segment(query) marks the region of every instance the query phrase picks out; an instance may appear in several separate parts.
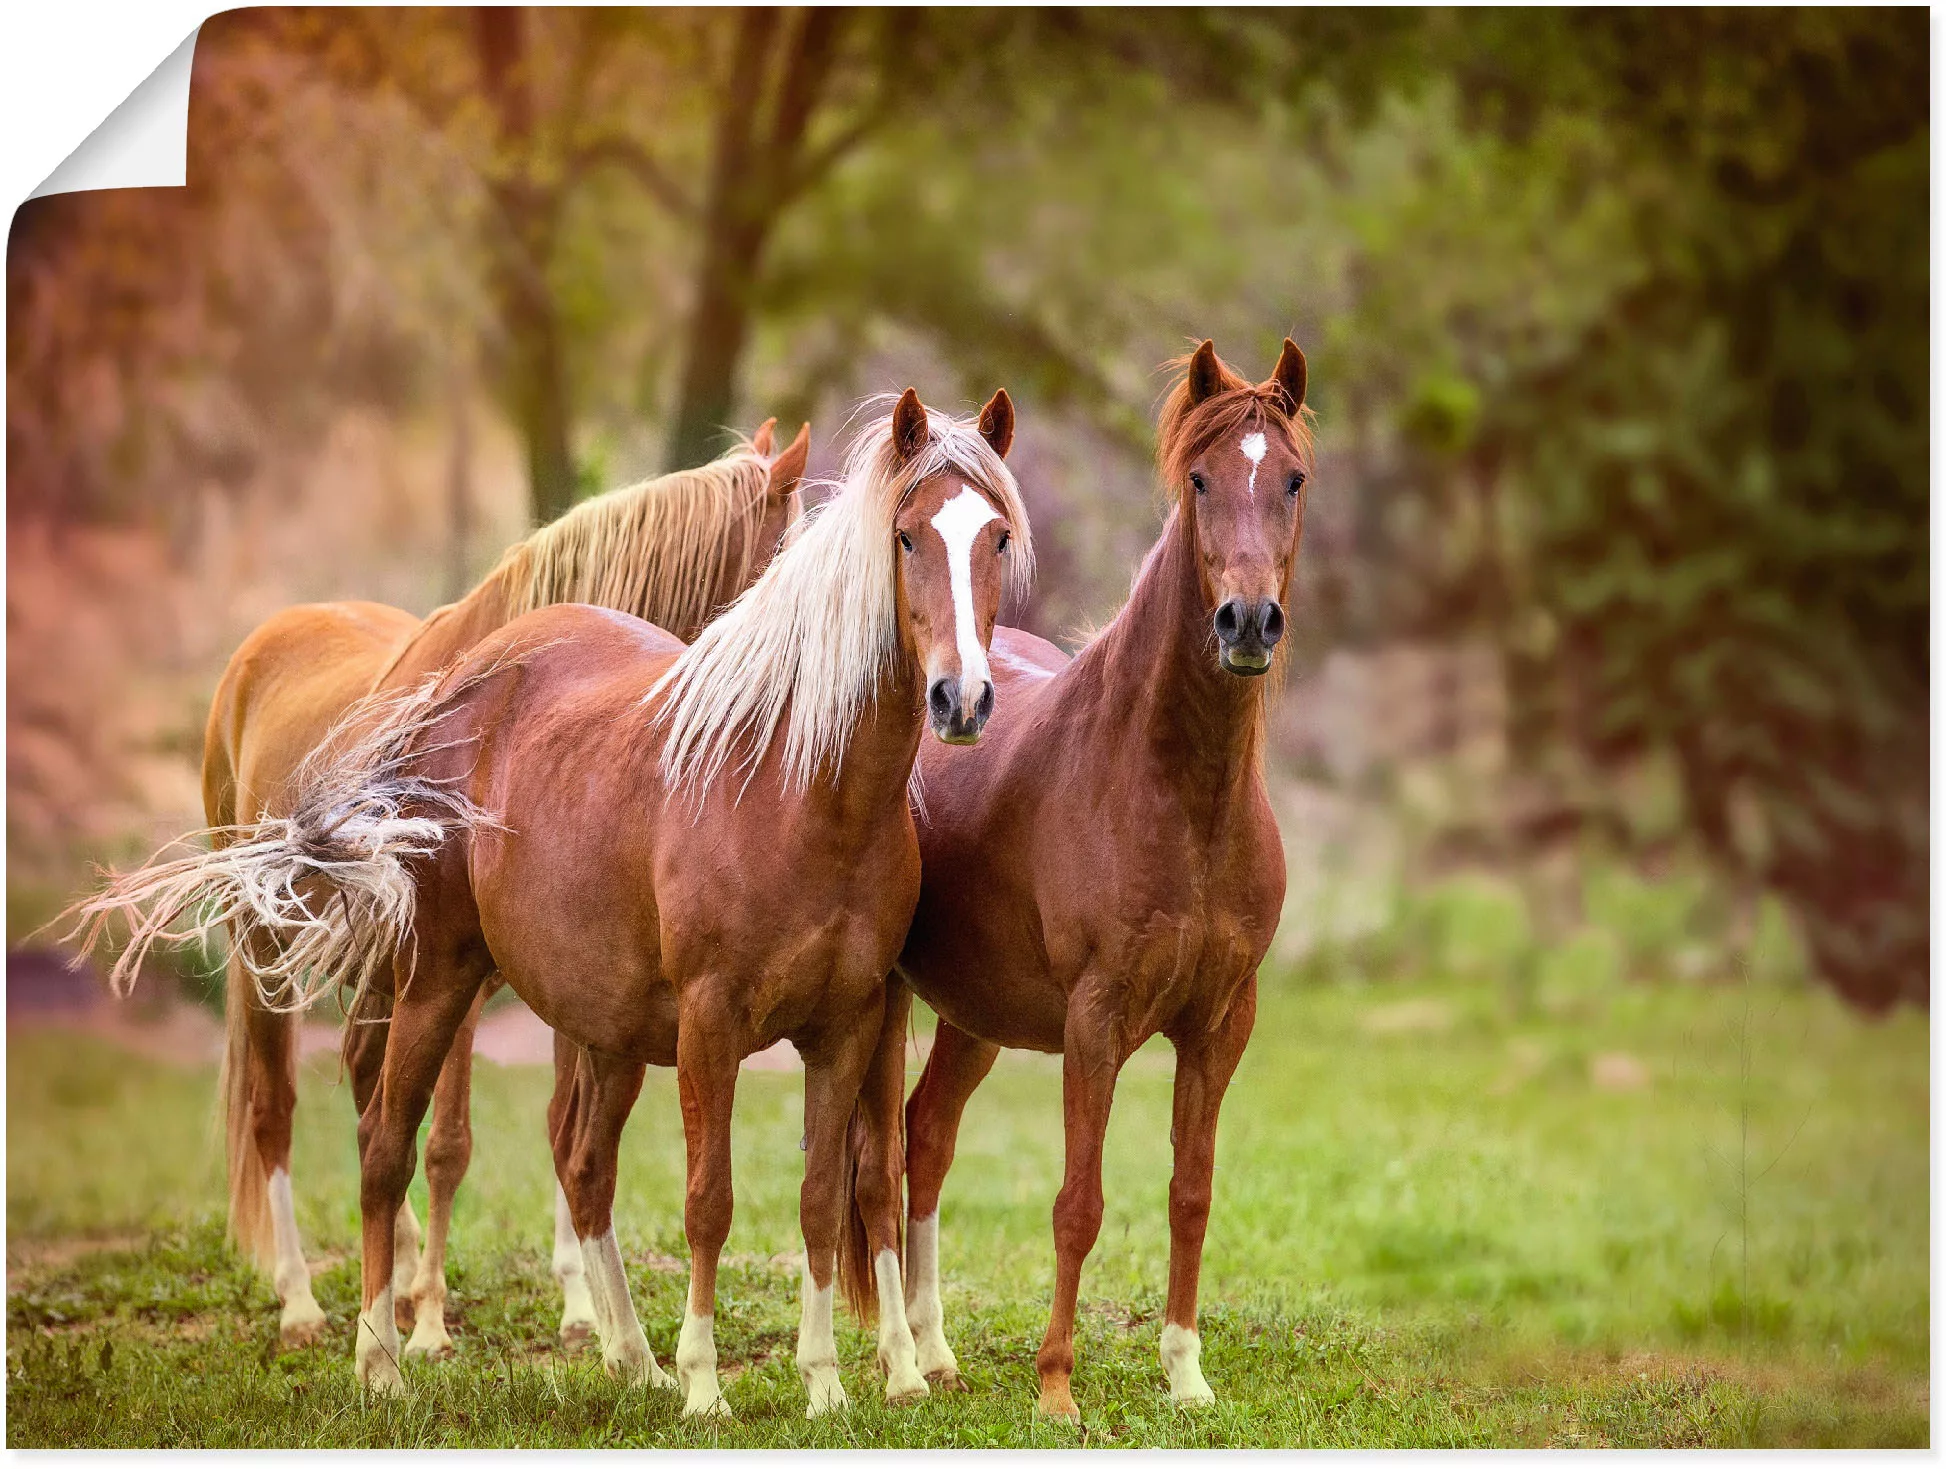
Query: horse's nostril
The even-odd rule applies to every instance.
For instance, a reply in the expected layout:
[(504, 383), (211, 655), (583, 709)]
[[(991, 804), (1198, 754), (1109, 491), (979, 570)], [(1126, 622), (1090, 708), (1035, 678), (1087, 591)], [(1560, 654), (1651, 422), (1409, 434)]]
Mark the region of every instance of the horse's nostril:
[(1281, 607), (1275, 600), (1266, 602), (1262, 615), (1261, 623), (1263, 640), (1267, 646), (1275, 644), (1281, 637), (1284, 630), (1285, 620)]
[(932, 681), (928, 691), (928, 711), (934, 722), (943, 724), (952, 716), (957, 700), (957, 680), (943, 677)]
[(975, 718), (983, 723), (989, 718), (995, 704), (995, 692), (993, 686), (990, 682), (985, 682), (975, 708)]
[(1239, 602), (1233, 598), (1223, 603), (1218, 609), (1215, 615), (1215, 628), (1219, 637), (1225, 641), (1232, 641), (1239, 635), (1241, 624)]

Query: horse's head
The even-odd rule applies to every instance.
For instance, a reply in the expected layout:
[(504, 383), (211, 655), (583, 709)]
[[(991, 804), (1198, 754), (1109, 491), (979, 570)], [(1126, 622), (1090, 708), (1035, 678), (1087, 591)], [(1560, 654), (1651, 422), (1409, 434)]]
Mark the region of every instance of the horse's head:
[(1307, 368), (1302, 352), (1287, 338), (1272, 377), (1252, 386), (1223, 363), (1208, 339), (1188, 358), (1187, 371), (1164, 407), (1159, 443), (1163, 476), (1181, 509), (1194, 551), (1215, 635), (1219, 665), (1235, 675), (1256, 676), (1266, 672), (1285, 629), (1284, 605), (1299, 543), (1311, 444), (1303, 410)]
[[(903, 638), (917, 666), (923, 670), (929, 724), (935, 736), (949, 744), (976, 743), (995, 702), (987, 656), (1017, 530), (1001, 500), (968, 482), (973, 477), (949, 462), (918, 480), (900, 506), (892, 529), (897, 541), (898, 601)], [(892, 428), (894, 452), (908, 463), (928, 450), (929, 414), (909, 387), (894, 409)], [(1003, 459), (1012, 442), (1015, 413), (1005, 389), (996, 392), (980, 414), (978, 432), (994, 455)]]
[(751, 449), (769, 461), (769, 479), (763, 509), (752, 547), (748, 581), (760, 576), (781, 547), (789, 531), (801, 521), (803, 508), (800, 487), (806, 471), (809, 448), (809, 425), (805, 422), (787, 448), (773, 456), (775, 417), (763, 422), (751, 439)]

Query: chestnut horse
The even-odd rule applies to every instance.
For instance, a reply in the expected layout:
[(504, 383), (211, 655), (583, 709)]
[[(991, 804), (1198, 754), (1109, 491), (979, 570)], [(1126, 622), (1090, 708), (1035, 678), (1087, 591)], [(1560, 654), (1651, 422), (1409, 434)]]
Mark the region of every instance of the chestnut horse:
[[(849, 1148), (855, 1216), (844, 1240), (846, 1294), (865, 1312), (884, 1291), (863, 1259), (898, 1247), (900, 1166), (909, 1182), (905, 1312), (925, 1375), (956, 1382), (958, 1365), (943, 1333), (938, 1264), (939, 1201), (964, 1106), (1004, 1046), (1063, 1054), (1066, 1167), (1053, 1215), (1057, 1270), (1052, 1315), (1037, 1359), (1042, 1413), (1075, 1419), (1073, 1332), (1081, 1268), (1102, 1222), (1101, 1150), (1118, 1069), (1150, 1035), (1165, 1034), (1176, 1048), (1169, 1287), (1160, 1351), (1173, 1399), (1186, 1404), (1214, 1398), (1198, 1364), (1197, 1297), (1219, 1106), (1254, 1023), (1257, 980), (1285, 895), (1284, 857), (1262, 773), (1266, 674), (1274, 660), (1299, 541), (1309, 454), (1303, 354), (1287, 340), (1273, 377), (1254, 387), (1233, 373), (1204, 341), (1161, 412), (1158, 461), (1174, 508), (1120, 615), (1071, 661), (1046, 641), (1003, 627), (992, 643), (1000, 708), (978, 750), (921, 760), (923, 889), (889, 992), (883, 1028)], [(938, 1011), (936, 1038), (899, 1130), (911, 990)]]
[[(395, 608), (360, 601), (286, 608), (258, 627), (233, 655), (213, 699), (204, 745), (203, 790), (213, 843), (222, 845), (238, 824), (290, 811), (297, 771), (359, 698), (374, 690), (402, 690), (452, 663), (482, 638), (530, 608), (582, 600), (637, 615), (688, 639), (760, 574), (802, 509), (797, 492), (808, 454), (808, 425), (773, 459), (773, 418), (745, 444), (700, 469), (667, 475), (593, 497), (513, 547), (469, 595), (420, 621)], [(281, 1304), (280, 1333), (287, 1346), (315, 1341), (326, 1320), (312, 1292), (295, 1220), (289, 1167), (295, 1089), (294, 1014), (262, 1003), (240, 960), (246, 945), (275, 949), (275, 941), (240, 918), (232, 927), (226, 1051), (220, 1089), (227, 1121), (230, 1229), (239, 1246), (270, 1270)], [(429, 1211), (425, 1254), (418, 1257), (418, 1227), (407, 1204), (398, 1215), (402, 1295), (413, 1305), (412, 1351), (441, 1356), (452, 1351), (444, 1323), (444, 1253), (453, 1197), (471, 1156), (470, 1077), (474, 1012), (457, 1040), (442, 1078), (426, 1159)], [(575, 1253), (558, 1266), (570, 1301), (563, 1332), (590, 1320)], [(360, 1024), (348, 1030), (347, 1048), (356, 1073), (361, 1049), (383, 1049), (383, 1025)]]
[[(844, 1404), (832, 1322), (845, 1134), (879, 1031), (886, 983), (919, 895), (919, 849), (907, 791), (924, 729), (953, 744), (975, 742), (994, 701), (986, 654), (1005, 579), (1023, 580), (1031, 563), (1028, 523), (1002, 456), (1012, 440), (1012, 404), (999, 392), (975, 423), (928, 413), (910, 389), (854, 443), (842, 485), (747, 593), (689, 646), (645, 623), (579, 605), (533, 611), (486, 639), (442, 678), (387, 703), (357, 740), (305, 774), (291, 817), (201, 857), (191, 879), (214, 902), (324, 879), (336, 892), (292, 924), (332, 925), (324, 975), (376, 975), (393, 999), (381, 1071), (360, 1122), (364, 1280), (355, 1362), (358, 1379), (379, 1393), (402, 1389), (393, 1301), (394, 1228), (439, 1070), (482, 985), (495, 972), (579, 1051), (578, 1074), (554, 1127), (556, 1164), (586, 1265), (606, 1365), (629, 1378), (667, 1384), (633, 1310), (612, 1218), (619, 1138), (649, 1063), (676, 1066), (689, 1159), (684, 1228), (692, 1251), (690, 1290), (674, 1361), (688, 1414), (724, 1413), (713, 1334), (716, 1269), (731, 1220), (730, 1119), (740, 1060), (786, 1037), (805, 1059), (804, 1277), (798, 1360), (813, 1415)], [(926, 1393), (903, 1319), (888, 1311), (879, 1343), (892, 1401)], [(268, 965), (251, 972), (269, 994), (285, 993), (291, 974)], [(902, 1293), (896, 1254), (875, 1261), (889, 1299)], [(297, 1003), (324, 991), (314, 977)]]

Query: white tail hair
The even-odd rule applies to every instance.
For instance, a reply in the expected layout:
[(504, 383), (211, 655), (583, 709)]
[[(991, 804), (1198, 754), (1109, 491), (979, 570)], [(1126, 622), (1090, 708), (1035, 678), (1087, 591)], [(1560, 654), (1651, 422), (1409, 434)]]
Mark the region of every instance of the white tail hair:
[[(414, 772), (416, 761), (455, 744), (420, 743), (450, 708), (450, 699), (506, 665), (502, 659), (450, 686), (434, 673), (409, 690), (369, 696), (350, 709), (296, 772), (292, 814), (203, 830), (169, 845), (133, 872), (110, 876), (100, 891), (67, 910), (78, 921), (69, 934), (85, 957), (103, 944), (117, 915), (126, 921), (130, 935), (107, 976), (117, 996), (131, 992), (148, 951), (159, 941), (194, 942), (230, 924), (238, 965), (250, 975), (266, 1010), (301, 1011), (344, 983), (352, 986), (351, 1010), (382, 966), (412, 941), (416, 893), (411, 862), (431, 857), (454, 832), (497, 827), (498, 823), (449, 784)], [(210, 846), (170, 858), (168, 852), (200, 838)], [(251, 929), (272, 942), (260, 945), (239, 941)]]
[(916, 454), (902, 460), (892, 441), (892, 394), (865, 404), (887, 410), (855, 437), (834, 494), (806, 516), (798, 535), (730, 608), (703, 630), (645, 697), (668, 695), (656, 717), (668, 726), (660, 766), (670, 789), (691, 786), (700, 797), (742, 746), (741, 768), (753, 773), (783, 723), (785, 786), (802, 789), (822, 772), (836, 773), (847, 745), (899, 648), (893, 527), (899, 508), (918, 485), (939, 474), (954, 473), (995, 502), (1012, 526), (1009, 584), (1024, 591), (1032, 572), (1032, 534), (1013, 474), (978, 431), (977, 420), (928, 411), (928, 441)]

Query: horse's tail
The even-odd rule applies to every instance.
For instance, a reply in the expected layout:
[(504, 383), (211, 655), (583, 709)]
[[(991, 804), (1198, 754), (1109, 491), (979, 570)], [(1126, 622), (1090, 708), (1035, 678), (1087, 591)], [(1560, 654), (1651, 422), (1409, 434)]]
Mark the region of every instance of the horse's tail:
[[(300, 1011), (343, 983), (354, 986), (353, 1007), (381, 966), (411, 941), (416, 894), (413, 863), (433, 856), (450, 833), (497, 825), (449, 783), (415, 772), (419, 758), (449, 745), (421, 743), (460, 691), (497, 670), (497, 663), (443, 690), (436, 675), (404, 693), (374, 696), (353, 707), (295, 774), (292, 814), (203, 832), (214, 844), (171, 858), (165, 850), (131, 873), (111, 876), (100, 891), (68, 910), (79, 920), (71, 934), (85, 955), (102, 944), (116, 914), (126, 919), (130, 936), (108, 975), (115, 993), (127, 996), (151, 947), (160, 940), (197, 941), (223, 925), (235, 936), (252, 929), (263, 942), (232, 944), (235, 967), (248, 973), (262, 1008), (277, 1012)], [(231, 1061), (225, 1097), (248, 1084), (238, 1033), (244, 996), (233, 972), (228, 1011)]]
[(238, 1249), (268, 1270), (275, 1262), (274, 1230), (268, 1210), (268, 1177), (252, 1123), (249, 1088), (248, 983), (245, 970), (234, 943), (229, 960), (225, 999), (226, 1041), (218, 1087), (226, 1140), (229, 1232)]
[(847, 1133), (842, 1186), (842, 1221), (839, 1234), (837, 1268), (841, 1290), (857, 1321), (869, 1322), (877, 1316), (878, 1290), (864, 1214), (858, 1199), (857, 1184), (861, 1161), (870, 1140), (862, 1095), (853, 1111)]

